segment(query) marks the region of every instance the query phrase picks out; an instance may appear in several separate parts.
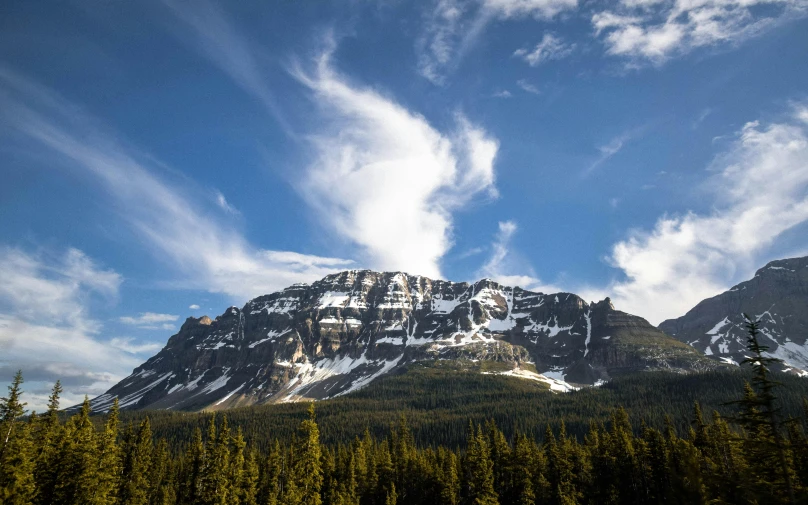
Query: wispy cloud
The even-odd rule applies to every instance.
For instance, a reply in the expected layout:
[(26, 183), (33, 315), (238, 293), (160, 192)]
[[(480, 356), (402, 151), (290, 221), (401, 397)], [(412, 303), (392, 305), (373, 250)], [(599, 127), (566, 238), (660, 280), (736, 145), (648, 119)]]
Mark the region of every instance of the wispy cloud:
[(439, 132), (425, 118), (371, 89), (352, 84), (332, 68), (331, 55), (330, 51), (323, 53), (310, 71), (298, 68), (294, 71), (297, 78), (310, 89), (321, 108), (321, 129), (311, 138), (316, 157), (305, 173), (303, 193), (333, 231), (362, 247), (370, 267), (386, 270), (399, 270), (439, 277), (441, 259), (451, 246), (452, 212), (465, 206), (477, 197), (496, 197), (494, 163), (499, 143), (458, 112), (453, 131)]
[(2, 247), (0, 253), (0, 331), (0, 381), (9, 380), (16, 369), (22, 369), (26, 378), (28, 408), (41, 410), (50, 387), (56, 379), (62, 379), (65, 386), (65, 404), (81, 401), (84, 394), (97, 395), (125, 376), (139, 363), (140, 359), (100, 338), (102, 324), (92, 318), (88, 306), (94, 299), (116, 299), (121, 277), (113, 271), (101, 268), (81, 251), (71, 248), (62, 254), (43, 251), (32, 253), (16, 248)]
[(218, 206), (223, 210), (230, 214), (239, 215), (240, 213), (236, 208), (229, 204), (229, 203), (221, 192), (217, 191), (215, 193), (216, 195), (215, 200)]
[(711, 115), (713, 111), (712, 108), (704, 108), (699, 114), (697, 118), (693, 121), (692, 125), (692, 129), (696, 129), (700, 127), (707, 117)]
[(91, 178), (108, 198), (121, 217), (145, 243), (147, 250), (157, 258), (173, 266), (180, 277), (177, 281), (184, 287), (201, 289), (228, 294), (240, 300), (274, 291), (296, 282), (309, 282), (353, 263), (349, 260), (259, 249), (251, 244), (214, 210), (219, 207), (213, 202), (200, 201), (186, 192), (193, 181), (183, 180), (184, 185), (172, 184), (160, 176), (162, 165), (151, 157), (138, 152), (113, 136), (110, 128), (105, 127), (78, 107), (43, 87), (7, 70), (0, 69), (0, 103), (7, 113), (2, 121), (30, 141), (29, 147), (39, 153), (43, 147), (56, 156), (51, 165), (65, 168), (78, 176)]
[(519, 79), (516, 84), (519, 88), (528, 93), (537, 95), (540, 94), (539, 88), (528, 81), (524, 79)]
[(180, 23), (175, 25), (178, 29), (174, 33), (187, 43), (190, 47), (206, 57), (226, 74), (239, 86), (259, 101), (277, 122), (290, 138), (297, 137), (281, 110), (267, 81), (267, 69), (262, 67), (254, 44), (247, 40), (232, 25), (224, 11), (213, 2), (208, 0), (201, 0), (190, 2), (179, 0), (161, 0)]
[(475, 276), (490, 278), (501, 284), (509, 286), (518, 286), (524, 289), (548, 293), (559, 292), (563, 290), (556, 286), (544, 283), (537, 277), (530, 266), (514, 255), (511, 245), (512, 239), (518, 229), (516, 222), (510, 220), (498, 222), (498, 230), (490, 247), (491, 253), (489, 257), (477, 272)]
[(608, 261), (625, 274), (625, 279), (614, 283), (597, 293), (611, 295), (621, 309), (644, 316), (654, 323), (683, 314), (701, 300), (725, 290), (739, 278), (748, 277), (760, 263), (771, 258), (766, 255), (769, 249), (784, 232), (808, 220), (808, 122), (800, 119), (800, 108), (788, 120), (763, 126), (757, 121), (748, 123), (740, 130), (730, 148), (714, 160), (709, 169), (713, 174), (702, 189), (714, 203), (714, 211), (705, 214), (689, 213), (679, 216), (662, 216), (652, 231), (634, 231), (629, 238), (615, 244)]
[(701, 0), (696, 2), (684, 0), (659, 0), (649, 1), (623, 0), (609, 9), (596, 13), (591, 17), (596, 36), (601, 37), (607, 48), (607, 54), (629, 58), (630, 62), (635, 65), (645, 63), (660, 64), (674, 56), (688, 53), (697, 48), (742, 42), (791, 19), (806, 15), (808, 5), (802, 0)]
[(154, 313), (152, 312), (144, 312), (146, 313), (141, 313), (137, 316), (124, 316), (119, 318), (119, 322), (129, 325), (136, 326), (142, 329), (151, 329), (172, 330), (175, 328), (174, 324), (169, 324), (177, 321), (179, 317), (178, 315)]
[(636, 136), (636, 131), (626, 132), (618, 136), (613, 138), (606, 144), (599, 146), (597, 149), (600, 153), (599, 157), (588, 167), (584, 171), (582, 175), (585, 177), (589, 175), (605, 162), (620, 152), (626, 143)]
[(536, 67), (545, 62), (563, 59), (569, 56), (575, 50), (575, 44), (565, 44), (562, 39), (551, 33), (546, 33), (538, 44), (533, 49), (521, 48), (515, 51), (513, 55), (522, 59), (532, 67)]
[(469, 49), (475, 44), (490, 22), (497, 20), (531, 17), (542, 20), (550, 20), (565, 11), (574, 10), (578, 0), (436, 0), (427, 11), (422, 33), (415, 44), (418, 55), (418, 69), (421, 75), (437, 85), (443, 85), (447, 76), (455, 69)]
[(199, 310), (200, 308), (201, 307), (197, 304), (191, 304), (189, 307), (190, 310)]
[(506, 90), (500, 90), (495, 92), (494, 92), (492, 96), (496, 98), (510, 98), (512, 97), (512, 93), (510, 91)]

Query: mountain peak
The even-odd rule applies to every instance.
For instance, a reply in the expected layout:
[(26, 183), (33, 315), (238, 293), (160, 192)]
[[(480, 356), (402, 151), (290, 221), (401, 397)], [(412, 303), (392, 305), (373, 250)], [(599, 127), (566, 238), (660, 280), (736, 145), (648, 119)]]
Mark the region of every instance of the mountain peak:
[(808, 302), (808, 256), (771, 261), (758, 271), (753, 278), (738, 284), (727, 291), (716, 296), (702, 301), (680, 318), (664, 321), (659, 328), (708, 355), (729, 363), (738, 364), (746, 357), (747, 332), (743, 313), (762, 321), (761, 343), (769, 347), (769, 355), (784, 360), (784, 369), (806, 375), (808, 368), (808, 315), (804, 312)]
[(459, 283), (396, 272), (349, 270), (329, 275), (309, 285), (298, 284), (249, 301), (242, 308), (231, 307), (215, 318), (189, 318), (161, 351), (92, 403), (95, 410), (107, 409), (117, 395), (123, 408), (217, 409), (240, 405), (328, 398), (355, 391), (383, 375), (412, 363), (452, 360), (464, 363), (495, 361), (500, 369), (543, 383), (555, 391), (610, 379), (611, 374), (635, 370), (692, 370), (711, 366), (707, 359), (648, 324), (645, 320), (615, 310), (609, 299), (591, 305), (573, 293), (544, 294), (502, 285), (490, 279)]

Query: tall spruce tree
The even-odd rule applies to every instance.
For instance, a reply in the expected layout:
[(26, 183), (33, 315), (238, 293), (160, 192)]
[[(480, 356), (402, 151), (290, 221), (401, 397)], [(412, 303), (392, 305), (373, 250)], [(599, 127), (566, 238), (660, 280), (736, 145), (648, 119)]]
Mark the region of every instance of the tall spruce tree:
[(98, 438), (97, 481), (93, 497), (93, 502), (99, 504), (112, 505), (116, 503), (120, 486), (120, 477), (122, 464), (120, 450), (117, 442), (119, 419), (119, 400), (115, 398), (107, 418), (103, 431)]
[(320, 493), (323, 482), (323, 474), (321, 466), (321, 450), (319, 438), (319, 429), (316, 422), (314, 403), (309, 404), (309, 418), (301, 422), (299, 430), (300, 437), (294, 471), (294, 479), (300, 492), (302, 505), (321, 505)]
[(759, 341), (761, 321), (744, 314), (748, 334), (747, 349), (752, 355), (743, 360), (742, 364), (749, 364), (753, 370), (752, 384), (754, 392), (747, 389), (743, 399), (736, 402), (742, 409), (739, 421), (753, 435), (752, 444), (758, 446), (752, 449), (760, 456), (774, 455), (776, 459), (777, 474), (774, 482), (768, 483), (774, 493), (780, 487), (790, 503), (796, 503), (794, 488), (791, 477), (793, 473), (781, 431), (780, 409), (776, 404), (775, 388), (781, 384), (772, 378), (770, 370), (771, 365), (783, 361), (764, 354), (769, 348)]
[(37, 434), (35, 438), (37, 446), (35, 453), (35, 468), (34, 472), (37, 488), (35, 503), (42, 505), (49, 505), (54, 502), (54, 492), (56, 484), (56, 475), (59, 464), (58, 458), (60, 445), (60, 436), (61, 428), (58, 415), (61, 394), (63, 390), (58, 379), (52, 389), (48, 402), (48, 409), (37, 424)]
[(0, 504), (7, 505), (26, 505), (31, 504), (35, 496), (36, 488), (34, 476), (35, 463), (34, 446), (32, 438), (30, 425), (26, 423), (20, 423), (14, 429), (6, 443), (6, 449), (0, 458)]
[(141, 423), (136, 432), (132, 433), (126, 442), (123, 469), (125, 478), (121, 480), (120, 505), (148, 505), (151, 494), (150, 483), (150, 471), (152, 460), (152, 437), (149, 419), (147, 416)]
[(2, 436), (2, 446), (0, 446), (0, 456), (4, 452), (6, 444), (8, 443), (18, 419), (24, 415), (26, 403), (21, 401), (21, 397), (22, 393), (21, 386), (24, 381), (21, 370), (18, 370), (8, 388), (8, 396), (0, 398), (0, 436)]
[(229, 447), (229, 440), (230, 436), (226, 417), (222, 417), (222, 427), (217, 431), (215, 415), (212, 415), (209, 424), (209, 429), (206, 444), (206, 455), (201, 474), (201, 490), (199, 496), (203, 505), (226, 505), (231, 494), (230, 489), (231, 482), (228, 478), (229, 460), (230, 456)]
[(485, 436), (480, 426), (475, 430), (474, 426), (470, 421), (468, 435), (468, 443), (464, 467), (465, 471), (465, 477), (466, 503), (473, 505), (496, 505), (500, 502), (494, 488), (494, 470), (489, 447)]
[(179, 501), (184, 504), (191, 505), (200, 505), (203, 503), (202, 496), (202, 478), (206, 456), (205, 446), (203, 442), (200, 428), (196, 427), (193, 432), (191, 444), (186, 451), (182, 471), (180, 472)]

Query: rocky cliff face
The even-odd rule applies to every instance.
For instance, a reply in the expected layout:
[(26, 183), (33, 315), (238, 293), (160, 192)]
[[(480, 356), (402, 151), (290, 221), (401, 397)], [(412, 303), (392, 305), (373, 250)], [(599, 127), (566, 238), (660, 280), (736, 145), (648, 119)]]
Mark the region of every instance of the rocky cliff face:
[(92, 403), (95, 410), (105, 410), (117, 396), (122, 408), (213, 409), (251, 404), (328, 398), (354, 391), (383, 375), (414, 361), (435, 360), (495, 361), (504, 373), (547, 383), (554, 390), (567, 390), (571, 384), (595, 384), (623, 372), (658, 369), (692, 371), (719, 366), (687, 345), (669, 337), (640, 318), (615, 310), (608, 299), (592, 305), (571, 293), (544, 294), (503, 286), (486, 279), (469, 285), (398, 273), (379, 273), (371, 271), (348, 271), (332, 275), (310, 285), (300, 284), (250, 301), (242, 308), (232, 307), (214, 320), (189, 318), (161, 351)]
[(746, 281), (719, 295), (702, 301), (681, 318), (664, 321), (660, 329), (710, 356), (728, 363), (739, 364), (746, 356), (747, 333), (743, 313), (762, 321), (760, 342), (769, 347), (768, 355), (785, 360), (784, 370), (808, 376), (808, 289), (808, 257), (773, 261), (757, 271), (753, 279)]

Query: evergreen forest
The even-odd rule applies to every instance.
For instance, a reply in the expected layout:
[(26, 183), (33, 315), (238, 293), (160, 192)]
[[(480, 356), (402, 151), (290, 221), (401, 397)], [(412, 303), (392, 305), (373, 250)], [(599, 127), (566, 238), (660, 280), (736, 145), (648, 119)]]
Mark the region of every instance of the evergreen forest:
[(692, 404), (685, 424), (669, 415), (653, 422), (635, 421), (623, 407), (610, 408), (608, 420), (593, 419), (586, 429), (575, 433), (568, 430), (563, 416), (537, 434), (513, 426), (503, 429), (493, 415), (483, 423), (468, 415), (462, 440), (450, 435), (432, 440), (417, 439), (405, 414), (380, 434), (368, 428), (350, 439), (344, 436), (325, 442), (320, 434), (319, 413), (311, 403), (294, 431), (278, 430), (251, 441), (227, 412), (175, 418), (193, 426), (187, 437), (184, 430), (153, 429), (151, 415), (168, 427), (167, 417), (151, 412), (130, 416), (113, 407), (106, 415), (92, 415), (88, 399), (72, 415), (59, 410), (60, 384), (54, 386), (46, 413), (26, 415), (20, 372), (0, 404), (0, 505), (44, 504), (195, 504), (309, 504), (493, 504), (755, 504), (808, 503), (808, 399), (800, 400), (768, 370), (773, 360), (757, 342), (757, 323), (749, 321), (751, 358), (744, 363), (751, 371), (736, 393), (736, 400), (706, 413), (699, 401)]

